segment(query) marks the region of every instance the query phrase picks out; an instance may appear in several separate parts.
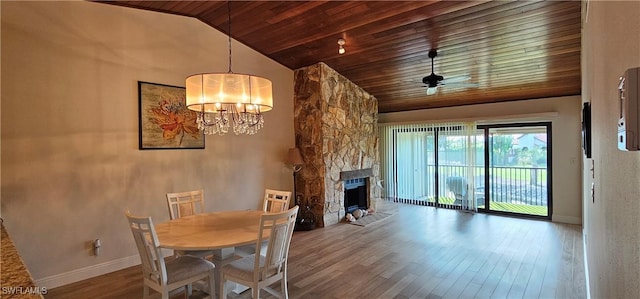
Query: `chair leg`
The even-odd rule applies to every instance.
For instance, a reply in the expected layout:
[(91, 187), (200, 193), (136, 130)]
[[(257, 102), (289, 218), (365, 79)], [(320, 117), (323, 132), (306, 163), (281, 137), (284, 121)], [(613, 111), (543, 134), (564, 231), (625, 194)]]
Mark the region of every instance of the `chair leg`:
[[(214, 272), (212, 269), (209, 274), (209, 282), (208, 280), (209, 288), (209, 296), (211, 299), (215, 299), (215, 292), (216, 288), (214, 276)], [(221, 296), (220, 298), (222, 298)]]
[(192, 284), (189, 284), (185, 286), (185, 290), (187, 295), (187, 299), (188, 298), (192, 295), (193, 291), (193, 289)]
[(257, 285), (254, 285), (252, 288), (252, 298), (255, 299), (259, 299), (260, 289)]
[(284, 299), (288, 299), (288, 289), (287, 285), (286, 274), (281, 280), (281, 288), (282, 298)]
[(220, 284), (218, 290), (219, 288), (219, 296), (217, 296), (221, 299), (226, 299), (227, 297), (226, 292), (224, 275), (221, 272), (220, 274)]
[(149, 288), (145, 283), (143, 290), (143, 298), (145, 299), (149, 298), (150, 294), (149, 293)]

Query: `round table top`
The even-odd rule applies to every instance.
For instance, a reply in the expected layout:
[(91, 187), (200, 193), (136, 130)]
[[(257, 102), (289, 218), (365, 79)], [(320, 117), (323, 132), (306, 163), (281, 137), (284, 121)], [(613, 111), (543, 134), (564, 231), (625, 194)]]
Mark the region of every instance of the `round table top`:
[(176, 250), (210, 250), (234, 247), (244, 245), (256, 243), (260, 224), (260, 216), (265, 212), (254, 210), (246, 211), (228, 211), (198, 214), (184, 217), (157, 224), (155, 226), (156, 231), (161, 247)]

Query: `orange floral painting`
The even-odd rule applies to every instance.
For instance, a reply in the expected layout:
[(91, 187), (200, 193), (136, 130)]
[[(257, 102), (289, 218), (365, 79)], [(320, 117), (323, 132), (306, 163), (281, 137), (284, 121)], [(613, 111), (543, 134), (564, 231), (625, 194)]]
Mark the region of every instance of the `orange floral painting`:
[(140, 149), (204, 149), (204, 134), (198, 129), (196, 121), (197, 116), (195, 112), (187, 109), (185, 103), (185, 89), (180, 87), (138, 81), (139, 92), (140, 142)]

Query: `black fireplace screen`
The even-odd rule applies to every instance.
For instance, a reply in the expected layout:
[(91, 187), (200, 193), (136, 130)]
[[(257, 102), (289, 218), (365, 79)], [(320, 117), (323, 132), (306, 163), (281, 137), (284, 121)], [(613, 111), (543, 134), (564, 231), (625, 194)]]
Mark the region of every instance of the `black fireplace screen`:
[(367, 203), (367, 186), (365, 178), (360, 178), (358, 179), (346, 180), (345, 185), (344, 204), (346, 213), (351, 213), (358, 209), (362, 209), (366, 210), (368, 208)]

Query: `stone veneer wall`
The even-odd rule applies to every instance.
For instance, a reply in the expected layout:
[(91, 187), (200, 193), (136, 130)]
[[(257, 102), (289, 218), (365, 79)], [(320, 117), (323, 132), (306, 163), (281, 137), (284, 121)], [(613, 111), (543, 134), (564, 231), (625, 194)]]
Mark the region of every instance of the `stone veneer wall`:
[(344, 202), (344, 185), (340, 178), (340, 172), (371, 168), (374, 174), (369, 179), (369, 206), (375, 209), (376, 203), (381, 197), (381, 190), (378, 186), (379, 174), (378, 110), (377, 100), (362, 89), (323, 63), (295, 70), (294, 123), (296, 145), (301, 151), (305, 164), (297, 176), (296, 188), (298, 194), (302, 196), (302, 204), (308, 203), (315, 213), (317, 226), (322, 227), (340, 222), (345, 217)]

